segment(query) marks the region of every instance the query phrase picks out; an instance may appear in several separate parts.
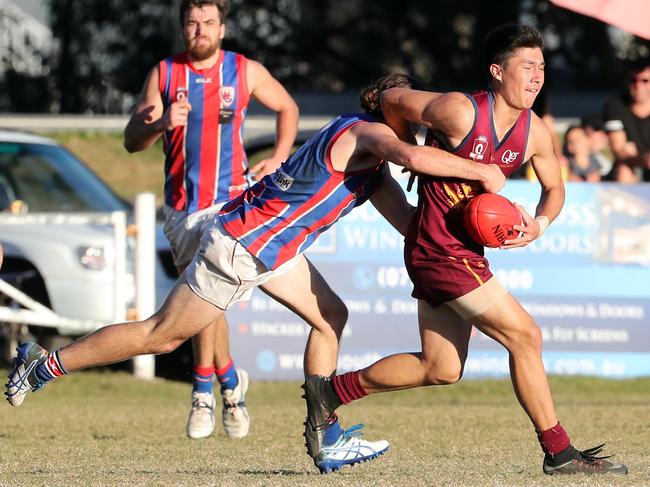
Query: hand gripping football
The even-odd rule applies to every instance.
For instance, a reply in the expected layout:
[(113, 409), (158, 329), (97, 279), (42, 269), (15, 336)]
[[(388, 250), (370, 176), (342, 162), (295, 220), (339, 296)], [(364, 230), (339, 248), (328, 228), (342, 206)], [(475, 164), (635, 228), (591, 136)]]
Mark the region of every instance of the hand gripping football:
[(504, 197), (493, 193), (484, 193), (473, 198), (466, 206), (464, 212), (464, 226), (471, 237), (480, 244), (487, 247), (500, 247), (505, 240), (514, 239), (520, 237), (520, 232), (513, 229), (513, 225), (524, 225), (522, 216), (518, 209), (511, 201)]

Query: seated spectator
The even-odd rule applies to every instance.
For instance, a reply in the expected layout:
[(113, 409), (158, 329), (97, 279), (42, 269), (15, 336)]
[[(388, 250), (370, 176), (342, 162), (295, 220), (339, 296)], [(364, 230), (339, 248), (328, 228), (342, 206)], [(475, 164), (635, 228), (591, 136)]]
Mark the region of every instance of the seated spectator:
[(569, 176), (568, 181), (591, 182), (599, 182), (601, 179), (600, 169), (601, 167), (596, 156), (591, 150), (589, 139), (585, 130), (579, 126), (570, 126), (565, 133), (564, 150), (564, 154), (568, 161)]
[(591, 152), (601, 166), (600, 172), (601, 176), (605, 176), (611, 171), (613, 164), (609, 147), (608, 138), (607, 134), (604, 129), (604, 123), (602, 115), (597, 113), (593, 113), (582, 117), (580, 125), (585, 131), (589, 139)]
[(615, 159), (612, 175), (614, 180), (623, 183), (636, 183), (650, 180), (650, 58), (645, 58), (630, 65), (628, 71), (627, 88), (626, 92), (622, 97), (609, 101), (605, 108), (605, 129), (608, 134), (610, 146)]

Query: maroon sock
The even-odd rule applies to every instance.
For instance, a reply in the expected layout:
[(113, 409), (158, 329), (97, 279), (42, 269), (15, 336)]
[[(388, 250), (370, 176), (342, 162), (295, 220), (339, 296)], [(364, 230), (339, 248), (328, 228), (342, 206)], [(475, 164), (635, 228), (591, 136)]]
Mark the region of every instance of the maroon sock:
[(359, 371), (354, 371), (342, 375), (338, 375), (333, 378), (333, 386), (336, 393), (343, 404), (347, 404), (355, 400), (360, 399), (369, 394), (361, 387), (359, 379)]
[(555, 426), (544, 431), (538, 432), (538, 439), (543, 450), (546, 454), (555, 455), (563, 451), (570, 446), (570, 440), (566, 432), (559, 422)]

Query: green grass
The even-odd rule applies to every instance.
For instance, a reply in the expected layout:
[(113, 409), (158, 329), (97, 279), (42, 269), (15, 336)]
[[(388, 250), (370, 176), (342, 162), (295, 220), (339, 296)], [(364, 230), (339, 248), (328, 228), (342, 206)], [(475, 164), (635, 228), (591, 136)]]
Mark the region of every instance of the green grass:
[[(540, 473), (542, 457), (532, 426), (516, 401), (509, 381), (465, 381), (458, 385), (371, 396), (340, 410), (343, 426), (365, 422), (367, 439), (387, 438), (392, 449), (378, 460), (326, 476), (319, 475), (305, 452), (301, 436), (304, 407), (297, 383), (254, 382), (247, 399), (253, 420), (250, 437), (237, 441), (228, 440), (220, 430), (215, 436), (198, 442), (186, 439), (184, 431), (188, 411), (189, 385), (161, 380), (143, 382), (121, 373), (78, 373), (50, 385), (41, 393), (30, 395), (18, 410), (0, 404), (0, 486), (144, 485), (148, 486), (273, 485), (381, 486), (385, 485), (486, 486), (650, 485), (650, 379), (618, 381), (584, 378), (551, 378), (559, 417), (577, 447), (586, 448), (606, 441), (608, 450), (627, 463), (631, 472), (628, 476), (549, 478)], [(78, 131), (45, 134), (67, 146), (127, 200), (140, 191), (154, 192), (162, 204), (163, 157), (160, 145), (131, 155), (122, 148), (122, 134)]]
[(629, 476), (550, 478), (541, 473), (542, 458), (533, 429), (516, 401), (508, 380), (465, 381), (458, 385), (371, 396), (339, 410), (344, 427), (364, 421), (367, 439), (387, 438), (391, 443), (391, 450), (378, 460), (321, 477), (305, 453), (301, 435), (304, 404), (297, 383), (253, 382), (247, 399), (252, 418), (251, 434), (243, 440), (228, 440), (221, 430), (206, 440), (190, 441), (183, 434), (188, 411), (189, 384), (159, 380), (143, 382), (123, 373), (85, 372), (60, 379), (41, 392), (29, 396), (21, 408), (0, 407), (0, 485), (23, 486), (120, 485), (177, 486), (230, 485), (313, 485), (346, 486), (369, 485), (503, 486), (542, 485), (627, 486), (650, 485), (650, 461), (646, 453), (650, 442), (650, 379), (619, 381), (584, 378), (551, 378), (560, 419), (577, 447), (588, 448), (602, 441), (631, 467)]
[(132, 202), (134, 195), (140, 192), (151, 192), (155, 194), (159, 205), (163, 202), (162, 196), (164, 179), (164, 157), (160, 141), (147, 150), (130, 154), (123, 148), (123, 137), (121, 133), (109, 132), (100, 132), (66, 131), (62, 132), (50, 132), (43, 135), (58, 141), (86, 163), (121, 196)]
[[(59, 142), (81, 159), (109, 185), (118, 194), (127, 200), (132, 202), (135, 194), (142, 192), (150, 192), (155, 194), (158, 207), (163, 204), (164, 158), (161, 140), (147, 150), (130, 154), (123, 148), (123, 138), (122, 133), (94, 131), (63, 131), (42, 133), (46, 136)], [(252, 166), (258, 161), (271, 155), (272, 150), (267, 150), (254, 155), (249, 161)]]

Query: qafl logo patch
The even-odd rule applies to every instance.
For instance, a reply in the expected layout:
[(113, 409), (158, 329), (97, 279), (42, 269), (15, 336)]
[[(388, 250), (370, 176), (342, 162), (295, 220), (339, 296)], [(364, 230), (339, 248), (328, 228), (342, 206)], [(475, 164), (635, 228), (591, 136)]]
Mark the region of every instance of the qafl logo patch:
[(220, 93), (221, 107), (229, 107), (234, 101), (235, 95), (235, 91), (234, 87), (230, 86), (224, 86), (220, 88)]
[(470, 158), (476, 161), (480, 161), (484, 159), (488, 146), (488, 141), (487, 136), (479, 135), (474, 141), (473, 145), (472, 150), (469, 155)]
[(502, 154), (501, 161), (505, 164), (512, 164), (517, 158), (519, 154), (519, 152), (515, 152), (513, 151), (508, 149)]

